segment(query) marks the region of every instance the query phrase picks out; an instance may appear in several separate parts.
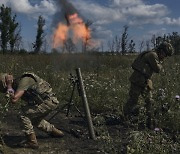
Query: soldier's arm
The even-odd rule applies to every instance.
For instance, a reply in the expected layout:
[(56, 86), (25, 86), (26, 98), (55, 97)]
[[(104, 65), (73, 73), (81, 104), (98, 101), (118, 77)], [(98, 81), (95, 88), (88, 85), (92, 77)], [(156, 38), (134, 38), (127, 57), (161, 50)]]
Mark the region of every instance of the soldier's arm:
[(21, 79), (18, 85), (18, 87), (15, 93), (13, 98), (12, 99), (12, 103), (16, 103), (24, 94), (27, 89), (28, 91), (28, 89), (31, 85), (35, 83), (34, 79), (33, 79), (29, 77), (25, 77)]
[(13, 102), (11, 103), (16, 103), (23, 95), (25, 91), (23, 90), (19, 90), (15, 92), (14, 96), (13, 96), (11, 101)]
[(151, 68), (152, 68), (155, 73), (159, 73), (161, 71), (162, 67), (162, 66), (157, 55), (158, 54), (152, 54), (149, 56), (149, 60), (148, 63), (149, 63)]

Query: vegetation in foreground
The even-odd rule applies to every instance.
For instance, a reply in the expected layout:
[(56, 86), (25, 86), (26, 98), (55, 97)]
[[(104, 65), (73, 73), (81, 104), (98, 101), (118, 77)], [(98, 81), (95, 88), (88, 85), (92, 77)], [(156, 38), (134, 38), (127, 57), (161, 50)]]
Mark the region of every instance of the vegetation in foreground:
[[(0, 62), (1, 60), (0, 68), (1, 72), (10, 72), (18, 76), (27, 71), (32, 71), (34, 72), (46, 80), (51, 84), (59, 99), (62, 103), (70, 97), (70, 87), (69, 74), (71, 73), (75, 74), (75, 68), (81, 68), (82, 74), (86, 88), (86, 91), (89, 104), (92, 113), (96, 115), (104, 115), (106, 114), (118, 117), (122, 115), (123, 104), (127, 101), (129, 84), (128, 79), (132, 71), (131, 64), (136, 55), (129, 55), (123, 56), (119, 55), (95, 54), (53, 54), (47, 55), (43, 54), (39, 55), (5, 55), (0, 55)], [(180, 148), (179, 139), (180, 122), (179, 102), (180, 104), (179, 95), (179, 91), (180, 75), (179, 77), (180, 67), (180, 56), (174, 56), (164, 61), (164, 71), (160, 74), (153, 75), (154, 87), (154, 107), (156, 126), (155, 130), (149, 130), (145, 129), (141, 131), (134, 129), (128, 129), (127, 133), (128, 135), (128, 141), (126, 147), (127, 153), (178, 153)], [(111, 137), (108, 131), (102, 121), (96, 118), (95, 126), (97, 131), (102, 130), (98, 134), (98, 139), (104, 141), (103, 151), (107, 153), (109, 152), (113, 153), (120, 152), (123, 142), (117, 137)], [(0, 112), (5, 113), (8, 108), (4, 95), (0, 94), (1, 99)], [(139, 122), (143, 122), (145, 114), (142, 100), (140, 98), (141, 109), (141, 113), (139, 117)], [(80, 102), (79, 98), (77, 93), (76, 98), (75, 97), (76, 102)], [(81, 102), (77, 106), (81, 107)]]

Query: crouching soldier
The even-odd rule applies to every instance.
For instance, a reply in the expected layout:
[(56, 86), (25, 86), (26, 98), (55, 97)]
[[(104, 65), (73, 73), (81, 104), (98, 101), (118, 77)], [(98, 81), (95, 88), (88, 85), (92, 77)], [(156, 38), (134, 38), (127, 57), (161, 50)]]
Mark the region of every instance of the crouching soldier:
[(129, 94), (129, 98), (127, 102), (124, 107), (124, 115), (131, 121), (137, 121), (138, 113), (139, 115), (138, 99), (141, 94), (145, 100), (146, 114), (147, 114), (146, 125), (149, 128), (153, 127), (152, 126), (152, 101), (153, 103), (152, 96), (152, 92), (151, 92), (153, 88), (151, 78), (154, 72), (155, 73), (159, 73), (162, 68), (162, 64), (161, 63), (164, 59), (165, 57), (170, 56), (173, 54), (173, 48), (171, 44), (167, 42), (164, 42), (161, 44), (156, 48), (151, 51), (144, 52), (140, 54), (139, 55), (135, 60), (132, 65), (132, 67), (134, 71), (130, 77), (131, 86), (130, 87)]
[[(52, 111), (57, 108), (59, 102), (56, 97), (54, 93), (52, 91), (50, 84), (33, 73), (27, 73), (29, 72), (25, 73), (18, 79), (13, 82), (12, 78), (7, 79), (8, 93), (12, 94), (11, 100), (14, 105), (20, 98), (27, 102), (27, 104), (26, 105), (22, 107), (22, 114), (20, 117), (21, 120), (23, 125), (23, 130), (27, 138), (27, 140), (26, 140), (19, 145), (27, 148), (31, 148), (35, 149), (39, 147), (38, 144), (35, 133), (34, 128), (34, 126), (43, 131), (54, 137), (60, 137), (64, 136), (63, 132), (58, 129), (53, 125), (44, 119), (45, 115), (46, 116)], [(15, 89), (15, 92), (12, 90)]]

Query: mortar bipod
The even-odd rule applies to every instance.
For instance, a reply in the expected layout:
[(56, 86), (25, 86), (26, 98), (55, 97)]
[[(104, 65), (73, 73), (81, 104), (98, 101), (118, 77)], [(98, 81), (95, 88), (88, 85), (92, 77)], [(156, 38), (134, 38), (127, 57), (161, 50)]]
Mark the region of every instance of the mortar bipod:
[(68, 106), (67, 110), (67, 114), (66, 114), (68, 117), (70, 109), (71, 105), (74, 105), (76, 109), (81, 115), (83, 117), (79, 109), (74, 104), (72, 101), (73, 101), (73, 98), (76, 87), (77, 87), (78, 92), (80, 97), (81, 97), (84, 107), (85, 111), (85, 120), (87, 121), (89, 133), (91, 139), (95, 140), (95, 135), (92, 121), (89, 107), (87, 99), (85, 90), (82, 77), (80, 68), (77, 68), (76, 70), (76, 74), (77, 76), (75, 77), (71, 75), (73, 74), (70, 74), (71, 76), (70, 80), (73, 82), (71, 82), (73, 85), (72, 91), (71, 93), (69, 102), (62, 107), (63, 108), (58, 109), (58, 111), (48, 120), (50, 120), (54, 117), (63, 109), (67, 106)]
[(75, 108), (82, 117), (84, 118), (83, 114), (81, 113), (77, 106), (73, 103), (73, 99), (75, 91), (76, 88), (80, 97), (81, 96), (80, 87), (79, 86), (79, 82), (77, 78), (78, 77), (76, 77), (71, 74), (70, 75), (70, 80), (72, 85), (72, 89), (69, 101), (68, 102), (65, 106), (64, 109), (67, 105), (67, 111), (66, 116), (69, 116), (69, 114), (71, 106), (74, 106)]

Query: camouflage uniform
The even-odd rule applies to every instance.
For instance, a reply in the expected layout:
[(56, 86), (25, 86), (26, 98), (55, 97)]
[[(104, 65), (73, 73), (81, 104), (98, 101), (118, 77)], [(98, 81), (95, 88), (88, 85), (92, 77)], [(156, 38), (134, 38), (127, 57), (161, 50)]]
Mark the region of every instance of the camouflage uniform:
[(54, 126), (47, 121), (43, 119), (46, 116), (53, 110), (56, 108), (59, 103), (59, 102), (52, 91), (52, 89), (48, 83), (36, 75), (32, 73), (24, 73), (21, 77), (19, 82), (18, 84), (17, 91), (20, 90), (24, 90), (25, 92), (22, 98), (24, 100), (28, 103), (26, 105), (22, 107), (23, 115), (20, 116), (21, 119), (23, 124), (25, 134), (29, 135), (30, 134), (34, 133), (33, 125), (42, 130), (46, 132), (51, 133)]
[(138, 100), (139, 96), (142, 95), (145, 100), (145, 105), (147, 113), (147, 118), (148, 116), (147, 123), (148, 127), (150, 127), (151, 123), (151, 114), (152, 96), (151, 90), (153, 89), (152, 84), (151, 78), (153, 73), (159, 73), (162, 67), (162, 66), (158, 57), (158, 53), (153, 50), (152, 51), (146, 52), (141, 53), (135, 60), (132, 65), (132, 67), (134, 71), (130, 77), (131, 86), (130, 87), (129, 94), (129, 98), (127, 102), (124, 107), (124, 112), (125, 116), (129, 117), (129, 118), (133, 116), (136, 117), (137, 117), (139, 113)]

